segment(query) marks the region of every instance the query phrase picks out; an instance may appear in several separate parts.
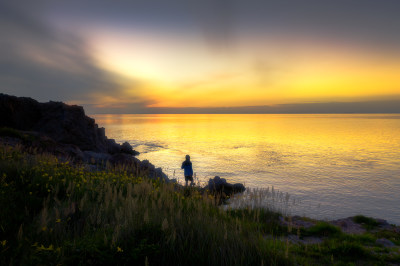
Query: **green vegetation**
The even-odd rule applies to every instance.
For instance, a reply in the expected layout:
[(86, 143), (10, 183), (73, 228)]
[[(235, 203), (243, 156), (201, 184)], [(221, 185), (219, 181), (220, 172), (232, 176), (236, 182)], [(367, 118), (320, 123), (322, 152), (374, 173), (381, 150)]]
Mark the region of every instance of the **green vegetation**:
[[(379, 236), (371, 233), (359, 236), (347, 235), (328, 223), (320, 223), (306, 230), (283, 226), (280, 222), (280, 214), (270, 208), (248, 207), (233, 209), (216, 206), (214, 197), (195, 188), (183, 189), (176, 185), (129, 174), (123, 170), (111, 169), (100, 171), (91, 171), (82, 166), (58, 161), (56, 157), (46, 154), (29, 154), (16, 147), (0, 146), (0, 265), (111, 265), (135, 264), (142, 265), (295, 265), (326, 264), (340, 265), (353, 264), (366, 265), (400, 263), (400, 254), (396, 251), (374, 243)], [(296, 233), (300, 240), (313, 236), (323, 238), (320, 244), (291, 243), (288, 236)], [(392, 239), (399, 239), (395, 233), (391, 232)]]
[(353, 218), (353, 221), (356, 223), (362, 224), (364, 227), (364, 228), (369, 230), (377, 227), (379, 224), (375, 219), (361, 215), (358, 215)]
[(316, 225), (304, 231), (304, 235), (313, 236), (328, 237), (339, 236), (342, 234), (341, 230), (337, 227), (330, 224), (326, 222), (318, 222)]
[(6, 127), (0, 127), (0, 136), (5, 137), (12, 137), (17, 138), (23, 140), (25, 139), (25, 136), (19, 131), (18, 130)]
[(38, 136), (37, 136), (32, 132), (26, 132), (7, 127), (0, 127), (0, 137), (9, 137), (18, 139), (24, 141), (22, 142), (30, 143), (33, 141), (38, 140)]

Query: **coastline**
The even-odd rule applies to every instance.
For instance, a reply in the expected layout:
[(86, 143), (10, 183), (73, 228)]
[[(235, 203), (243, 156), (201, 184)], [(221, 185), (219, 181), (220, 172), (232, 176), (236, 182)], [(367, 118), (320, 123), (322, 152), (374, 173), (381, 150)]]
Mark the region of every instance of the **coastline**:
[[(3, 255), (0, 263), (8, 264), (12, 261), (22, 263), (61, 263), (67, 265), (85, 262), (91, 264), (113, 263), (117, 265), (136, 263), (187, 265), (197, 258), (199, 265), (218, 265), (228, 262), (232, 265), (240, 261), (240, 265), (268, 264), (291, 265), (350, 263), (372, 265), (378, 262), (400, 263), (400, 226), (389, 225), (386, 221), (362, 216), (356, 216), (329, 222), (296, 216), (286, 216), (274, 209), (274, 197), (268, 207), (249, 205), (246, 199), (239, 208), (221, 208), (218, 198), (199, 188), (187, 188), (127, 173), (125, 169), (93, 170), (81, 164), (71, 164), (67, 161), (60, 161), (54, 155), (25, 151), (19, 146), (13, 147), (0, 145), (1, 188), (0, 203), (2, 210), (2, 226), (0, 251)], [(251, 194), (253, 201), (259, 202), (259, 195)], [(196, 252), (190, 251), (195, 244)], [(191, 245), (187, 245), (188, 237)], [(18, 215), (25, 212), (25, 216)]]
[(400, 120), (376, 115), (362, 115), (362, 117), (350, 115), (186, 115), (129, 115), (111, 115), (95, 117), (99, 124), (107, 129), (107, 135), (120, 141), (127, 141), (141, 153), (138, 158), (156, 162), (170, 178), (183, 178), (179, 164), (187, 153), (192, 157), (197, 178), (202, 184), (217, 175), (231, 182), (240, 182), (251, 188), (262, 187), (272, 187), (289, 194), (301, 203), (296, 206), (294, 214), (329, 220), (344, 218), (358, 214), (386, 219), (391, 223), (400, 224), (400, 212), (397, 206), (400, 199), (397, 189), (400, 184), (398, 177), (400, 152), (397, 148), (400, 139), (397, 133)]
[[(0, 251), (4, 254), (0, 264), (19, 263), (62, 263), (68, 265), (85, 262), (91, 264), (110, 262), (121, 265), (131, 262), (158, 264), (164, 260), (169, 264), (185, 265), (196, 259), (201, 264), (219, 265), (223, 263), (252, 265), (257, 264), (328, 264), (356, 262), (363, 264), (373, 264), (377, 262), (400, 263), (400, 227), (389, 224), (384, 220), (367, 217), (360, 215), (328, 222), (305, 217), (285, 215), (274, 204), (280, 196), (271, 191), (270, 195), (249, 191), (249, 198), (259, 204), (263, 195), (269, 197), (271, 205), (266, 207), (236, 196), (243, 205), (236, 208), (220, 208), (221, 198), (227, 196), (223, 190), (219, 195), (203, 188), (184, 188), (171, 181), (149, 162), (136, 160), (132, 147), (117, 144), (106, 137), (94, 122), (85, 118), (83, 110), (72, 107), (91, 126), (80, 136), (91, 135), (93, 141), (67, 137), (72, 127), (62, 130), (54, 125), (54, 120), (38, 118), (39, 131), (1, 126), (0, 134), (1, 150), (0, 154), (1, 184), (2, 226)], [(51, 103), (66, 120), (55, 119), (70, 126), (79, 125), (76, 116), (72, 116), (73, 124), (68, 123), (68, 113), (71, 108), (61, 103)], [(5, 117), (15, 117), (15, 123), (22, 121), (20, 115), (1, 112)], [(58, 142), (46, 134), (45, 130), (57, 132)], [(188, 237), (201, 257), (190, 251), (193, 247), (187, 245)], [(0, 101), (2, 109), (18, 110)], [(82, 146), (87, 148), (91, 143), (98, 144), (91, 150), (81, 150)], [(75, 142), (67, 144), (66, 138)], [(100, 135), (90, 134), (95, 130)]]

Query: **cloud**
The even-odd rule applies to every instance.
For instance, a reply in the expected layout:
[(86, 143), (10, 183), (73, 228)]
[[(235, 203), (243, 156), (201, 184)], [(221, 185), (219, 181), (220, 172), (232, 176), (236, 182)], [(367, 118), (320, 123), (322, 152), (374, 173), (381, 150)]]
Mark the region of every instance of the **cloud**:
[(92, 57), (89, 48), (78, 35), (52, 28), (35, 16), (26, 12), (22, 6), (0, 3), (0, 33), (1, 37), (0, 44), (0, 90), (5, 93), (21, 96), (33, 96), (40, 100), (84, 101), (89, 99), (93, 95), (105, 94), (117, 91), (122, 89), (118, 82), (118, 77), (98, 67)]
[(129, 101), (122, 101), (119, 99), (111, 103), (102, 103), (86, 104), (84, 105), (85, 111), (89, 114), (135, 114), (146, 113), (149, 105), (154, 103), (151, 101), (140, 99), (132, 99)]
[[(149, 114), (354, 114), (361, 113), (359, 114), (378, 113), (382, 114), (395, 113), (400, 113), (400, 100), (398, 94), (394, 100), (363, 101), (357, 102), (329, 102), (307, 103), (300, 103), (258, 106), (225, 107), (198, 107), (176, 108), (165, 107), (143, 108), (135, 108), (135, 106), (125, 109), (109, 109), (107, 113), (126, 113)], [(100, 112), (105, 110), (99, 110)]]
[(198, 21), (202, 28), (205, 41), (212, 52), (221, 53), (225, 53), (232, 48), (235, 38), (235, 19), (236, 15), (235, 10), (235, 3), (230, 0), (217, 0), (215, 1), (201, 1), (195, 5), (196, 10), (192, 10), (197, 14)]
[[(380, 46), (379, 53), (391, 52), (390, 46), (396, 47), (394, 55), (398, 55), (400, 39), (398, 34), (399, 18), (396, 11), (400, 5), (398, 1), (390, 0), (384, 6), (371, 0), (364, 1), (362, 6), (342, 0), (337, 3), (326, 5), (315, 0), (275, 2), (257, 1), (204, 0), (195, 3), (181, 0), (161, 1), (117, 1), (96, 0), (80, 1), (76, 0), (64, 1), (40, 0), (28, 5), (22, 1), (0, 2), (0, 92), (21, 96), (31, 96), (41, 101), (50, 100), (60, 100), (87, 106), (90, 110), (116, 113), (167, 112), (174, 109), (145, 109), (149, 106), (162, 106), (161, 102), (174, 97), (190, 104), (193, 95), (206, 95), (204, 88), (218, 88), (214, 92), (226, 98), (237, 93), (255, 93), (262, 96), (257, 102), (246, 102), (241, 98), (242, 105), (265, 104), (286, 84), (275, 86), (276, 81), (290, 81), (288, 72), (297, 66), (294, 57), (315, 49), (311, 44), (319, 40), (320, 36), (342, 37), (346, 40), (351, 37), (361, 41), (356, 43), (357, 51), (370, 44), (376, 39), (378, 43), (389, 43), (385, 46)], [(85, 40), (95, 47), (96, 34), (110, 38), (106, 33), (114, 31), (140, 40), (140, 33), (154, 40), (168, 48), (168, 39), (177, 38), (173, 43), (190, 46), (189, 38), (197, 43), (194, 49), (160, 49), (160, 51), (179, 51), (184, 59), (171, 57), (159, 57), (155, 47), (150, 55), (157, 59), (152, 62), (144, 51), (142, 61), (157, 70), (164, 65), (166, 79), (143, 75), (144, 80), (126, 78), (103, 69), (94, 58), (101, 59), (101, 54), (96, 54)], [(202, 33), (210, 50), (228, 55), (225, 59), (212, 54), (212, 61), (203, 56), (203, 47), (197, 49), (199, 37)], [(241, 70), (250, 54), (254, 54), (255, 59), (248, 72)], [(184, 79), (168, 76), (169, 69), (167, 65), (183, 73)], [(250, 107), (242, 112), (268, 112), (270, 107)], [(334, 50), (322, 41), (322, 46), (327, 53), (338, 54), (338, 49)], [(209, 106), (230, 105), (216, 97)], [(233, 73), (233, 76), (212, 76), (208, 70), (224, 73)], [(210, 109), (189, 109), (188, 112), (215, 112)], [(157, 64), (170, 59), (174, 64)], [(299, 105), (292, 112), (303, 112)], [(237, 49), (230, 50), (235, 44), (238, 40)], [(141, 50), (134, 43), (131, 47)], [(243, 92), (235, 89), (243, 86)], [(282, 112), (293, 107), (286, 106)], [(343, 107), (332, 107), (333, 111)], [(193, 77), (185, 74), (194, 72)], [(237, 112), (238, 108), (227, 111)], [(258, 91), (250, 91), (254, 86)], [(187, 95), (189, 101), (182, 99)], [(124, 41), (117, 39), (117, 44)], [(198, 60), (197, 53), (203, 60)], [(194, 70), (185, 72), (186, 68)]]

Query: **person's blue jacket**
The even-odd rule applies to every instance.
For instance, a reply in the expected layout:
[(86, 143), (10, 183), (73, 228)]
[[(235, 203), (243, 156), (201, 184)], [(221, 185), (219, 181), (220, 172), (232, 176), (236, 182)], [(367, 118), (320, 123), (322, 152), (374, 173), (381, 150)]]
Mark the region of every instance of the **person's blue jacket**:
[(184, 161), (182, 164), (181, 169), (184, 169), (184, 176), (193, 176), (193, 174), (192, 163), (189, 161)]

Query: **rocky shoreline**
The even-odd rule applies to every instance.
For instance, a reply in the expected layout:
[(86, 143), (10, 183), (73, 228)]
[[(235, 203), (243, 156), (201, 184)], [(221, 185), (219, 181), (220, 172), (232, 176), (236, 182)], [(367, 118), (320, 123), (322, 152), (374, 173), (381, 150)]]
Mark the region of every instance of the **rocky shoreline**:
[[(109, 168), (129, 172), (137, 176), (145, 176), (149, 178), (157, 178), (167, 183), (176, 182), (163, 173), (161, 168), (157, 168), (147, 160), (141, 161), (134, 156), (140, 154), (128, 143), (119, 144), (114, 140), (106, 137), (104, 128), (99, 128), (94, 119), (86, 116), (82, 107), (56, 102), (40, 103), (30, 98), (18, 97), (0, 94), (0, 144), (19, 148), (33, 154), (48, 153), (56, 156), (59, 160), (82, 166), (89, 171), (105, 170)], [(385, 220), (366, 217), (361, 215), (330, 221), (323, 221), (297, 216), (280, 217), (278, 212), (276, 221), (269, 221), (272, 225), (276, 223), (278, 230), (285, 230), (279, 238), (272, 234), (262, 235), (266, 239), (279, 240), (286, 243), (287, 247), (294, 245), (301, 247), (311, 245), (328, 245), (327, 242), (332, 241), (340, 244), (348, 238), (352, 241), (356, 242), (374, 254), (396, 257), (400, 252), (400, 227), (389, 223)], [(202, 193), (206, 191), (205, 196), (209, 193), (213, 194), (220, 204), (232, 194), (243, 192), (246, 188), (241, 184), (228, 184), (224, 178), (216, 177), (208, 181), (207, 186), (195, 189)], [(182, 191), (182, 196), (192, 191), (176, 183), (175, 188)], [(268, 219), (258, 221), (260, 225), (269, 223)], [(346, 249), (345, 254), (353, 252)], [(252, 213), (257, 215), (257, 210)]]
[(115, 167), (120, 166), (124, 166), (128, 170), (136, 173), (140, 173), (152, 178), (161, 178), (168, 182), (168, 177), (162, 172), (161, 168), (157, 168), (147, 160), (141, 161), (134, 156), (140, 154), (132, 148), (128, 142), (119, 145), (114, 139), (107, 138), (105, 134), (105, 129), (98, 126), (93, 118), (86, 116), (83, 107), (75, 105), (68, 105), (64, 103), (51, 101), (46, 103), (40, 103), (33, 99), (25, 97), (18, 97), (2, 94), (0, 94), (0, 128), (7, 132), (3, 133), (1, 137), (1, 142), (12, 146), (19, 145), (27, 149), (53, 154), (62, 160), (69, 160), (74, 163), (84, 164), (89, 168), (96, 169), (104, 167), (109, 164)]
[[(398, 226), (389, 224), (386, 220), (380, 219), (375, 219), (359, 215), (357, 216), (350, 217), (324, 222), (326, 223), (340, 229), (341, 233), (352, 235), (361, 235), (367, 233), (376, 233), (385, 232), (390, 234), (392, 233), (397, 235), (400, 234), (400, 227)], [(287, 227), (294, 233), (287, 236), (288, 241), (295, 244), (313, 244), (322, 243), (329, 235), (324, 236), (300, 237), (295, 233), (299, 230), (306, 230), (316, 226), (323, 221), (310, 219), (305, 217), (294, 216), (288, 218), (280, 217), (280, 225)], [(400, 249), (400, 247), (387, 238), (377, 238), (376, 243), (386, 247)]]
[[(40, 103), (34, 99), (0, 94), (0, 128), (10, 131), (0, 134), (0, 143), (12, 146), (18, 145), (26, 149), (53, 154), (61, 160), (68, 160), (77, 164), (83, 164), (88, 170), (100, 170), (110, 166), (122, 168), (126, 171), (147, 176), (151, 178), (159, 178), (167, 182), (176, 182), (176, 180), (170, 180), (161, 168), (157, 168), (147, 160), (141, 161), (135, 157), (139, 152), (135, 151), (129, 143), (118, 144), (114, 139), (109, 139), (105, 134), (105, 129), (98, 126), (93, 118), (86, 116), (83, 107), (75, 105), (70, 105), (60, 102), (54, 102)], [(228, 184), (224, 178), (216, 177), (209, 180), (208, 184), (203, 188), (226, 196), (242, 192), (246, 189), (242, 184)], [(329, 221), (329, 223), (340, 228), (344, 233), (353, 234), (364, 234), (366, 230), (361, 223), (354, 222), (354, 217)], [(289, 220), (281, 219), (281, 225), (297, 228), (303, 228), (308, 229), (316, 224), (318, 220), (305, 219), (299, 216), (294, 216)], [(394, 230), (400, 234), (400, 228), (389, 224), (384, 220), (376, 218), (377, 228), (384, 230)]]
[[(125, 171), (146, 176), (150, 178), (159, 178), (166, 182), (176, 182), (176, 180), (170, 180), (166, 174), (147, 160), (141, 161), (135, 157), (139, 152), (135, 151), (129, 143), (118, 144), (114, 139), (107, 138), (104, 128), (98, 126), (93, 118), (86, 116), (83, 107), (75, 105), (70, 105), (60, 102), (54, 102), (40, 103), (32, 98), (11, 96), (0, 93), (0, 127), (4, 132), (0, 136), (0, 143), (13, 146), (19, 145), (28, 150), (53, 154), (62, 160), (67, 160), (77, 164), (82, 164), (90, 170), (100, 170), (108, 167), (123, 168)], [(209, 180), (209, 184), (203, 188), (225, 197), (238, 192), (242, 192), (246, 189), (243, 184), (228, 184), (224, 178), (215, 177)]]

